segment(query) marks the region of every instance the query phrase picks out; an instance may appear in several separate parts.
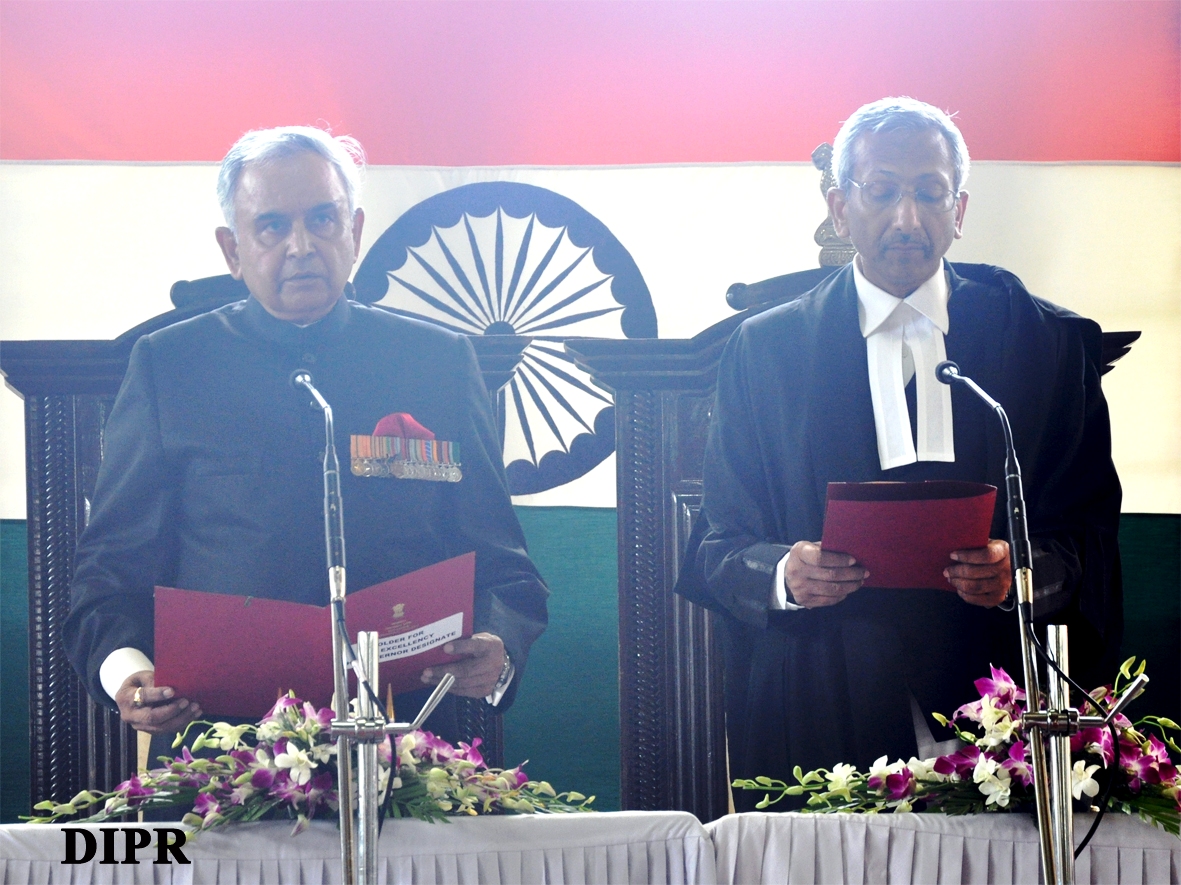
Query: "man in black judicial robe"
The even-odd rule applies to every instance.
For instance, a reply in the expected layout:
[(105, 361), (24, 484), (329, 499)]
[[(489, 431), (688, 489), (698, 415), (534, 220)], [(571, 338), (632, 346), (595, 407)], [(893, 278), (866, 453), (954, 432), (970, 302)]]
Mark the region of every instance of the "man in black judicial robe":
[[(1003, 437), (994, 414), (958, 385), (951, 392), (954, 459), (883, 466), (859, 289), (866, 280), (898, 300), (929, 284), (946, 282), (945, 353), (1007, 409), (1023, 471), (1037, 590), (1036, 615), (1070, 624), (1073, 672), (1083, 675), (1119, 648), (1122, 618), (1117, 537), (1121, 490), (1111, 461), (1108, 414), (1100, 387), (1100, 330), (1096, 324), (1030, 295), (1015, 276), (994, 266), (945, 264), (941, 257), (960, 232), (965, 206), (966, 149), (947, 116), (918, 102), (888, 99), (862, 109), (846, 125), (834, 165), (840, 184), (828, 194), (838, 232), (853, 239), (858, 259), (800, 298), (757, 315), (738, 327), (722, 358), (705, 463), (701, 544), (690, 551), (680, 589), (720, 611), (726, 669), (727, 726), (732, 777), (790, 777), (795, 764), (809, 770), (848, 761), (863, 768), (881, 755), (905, 760), (916, 753), (920, 731), (912, 712), (920, 710), (935, 740), (950, 738), (928, 717), (931, 711), (949, 714), (976, 695), (971, 684), (995, 662), (1020, 680), (1016, 614), (998, 609), (1012, 583), (1007, 544), (997, 539), (981, 550), (957, 551), (946, 573), (956, 591), (879, 589), (850, 556), (820, 549), (827, 482), (950, 479), (992, 483), (1000, 488), (991, 531), (993, 540), (1006, 533)], [(911, 438), (918, 431), (916, 381), (905, 388)], [(752, 804), (755, 794), (738, 794), (738, 805)]]
[[(398, 712), (411, 714), (445, 670), (458, 677), (453, 693), (510, 704), (532, 643), (545, 627), (547, 590), (530, 560), (508, 496), (490, 405), (471, 345), (463, 336), (347, 300), (343, 292), (359, 249), (363, 212), (354, 206), (356, 168), (340, 142), (316, 130), (292, 129), (249, 134), (226, 157), (219, 189), (230, 226), (216, 232), (232, 273), (250, 287), (250, 298), (156, 332), (138, 341), (105, 431), (105, 448), (88, 527), (80, 540), (65, 639), (68, 653), (95, 698), (118, 706), (124, 720), (143, 731), (169, 735), (203, 712), (152, 678), (154, 585), (328, 604), (323, 515), (324, 415), (288, 382), (293, 369), (306, 368), (334, 411), (337, 450), (348, 453), (350, 434), (371, 435), (379, 419), (393, 413), (407, 413), (439, 439), (458, 443), (462, 480), (451, 482), (354, 476), (346, 460), (341, 469), (349, 589), (359, 589), (469, 551), (476, 551), (475, 636), (453, 642), (463, 661), (424, 673), (422, 697), (406, 697)], [(454, 711), (446, 701), (428, 726), (455, 740)]]

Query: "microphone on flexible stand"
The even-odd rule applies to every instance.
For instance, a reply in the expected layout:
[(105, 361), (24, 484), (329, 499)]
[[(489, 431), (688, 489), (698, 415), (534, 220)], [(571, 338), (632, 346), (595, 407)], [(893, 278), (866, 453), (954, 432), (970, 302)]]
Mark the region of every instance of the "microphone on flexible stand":
[[(1009, 532), (1016, 572), (1020, 577), (1022, 570), (1032, 571), (1032, 557), (1026, 519), (1026, 511), (1019, 464), (1008, 418), (1002, 406), (970, 378), (961, 373), (958, 364), (950, 360), (944, 360), (935, 366), (935, 377), (943, 384), (962, 384), (973, 392), (995, 412), (1000, 420), (1004, 434), (1006, 451), (1005, 469)], [(1020, 603), (1029, 605), (1028, 617), (1032, 620), (1032, 584), (1030, 582), (1028, 600), (1022, 596), (1018, 587), (1018, 598)]]
[(332, 408), (314, 385), (312, 375), (304, 368), (293, 370), (288, 381), (294, 388), (306, 390), (324, 414), (326, 439), (323, 463), (325, 502), (324, 506), (326, 547), (332, 599), (343, 598), (345, 594), (345, 545), (343, 523), (343, 501), (340, 488), (339, 463), (334, 443), (334, 430)]
[[(1022, 657), (1028, 709), (1023, 721), (1031, 734), (1030, 749), (1035, 791), (1035, 803), (1044, 882), (1074, 882), (1074, 867), (1069, 735), (1078, 731), (1078, 711), (1070, 708), (1065, 672), (1040, 646), (1033, 632), (1033, 583), (1032, 560), (1020, 470), (1010, 424), (1003, 407), (970, 378), (962, 374), (956, 362), (944, 360), (935, 367), (935, 378), (946, 385), (962, 384), (989, 406), (999, 418), (1004, 434), (1006, 455), (1005, 468), (1009, 538), (1013, 561)], [(1062, 680), (1049, 671), (1051, 709), (1042, 708), (1039, 674), (1035, 652), (1040, 652)], [(1066, 635), (1063, 626), (1056, 654), (1065, 659)], [(1069, 718), (1074, 715), (1074, 722), (1065, 727), (1057, 725), (1060, 718)]]
[[(357, 668), (345, 621), (346, 570), (343, 522), (343, 501), (340, 488), (339, 465), (334, 443), (334, 428), (332, 408), (315, 386), (311, 374), (306, 369), (298, 368), (289, 375), (289, 382), (294, 389), (307, 391), (323, 413), (326, 439), (323, 462), (324, 504), (324, 522), (331, 609), (334, 688), (333, 709), (338, 719), (348, 718), (349, 693), (345, 665), (346, 657)], [(357, 823), (353, 801), (352, 741), (346, 736), (338, 734), (336, 743), (340, 805), (341, 859), (345, 882), (356, 882), (356, 861)], [(365, 675), (358, 669), (358, 677)]]
[[(419, 730), (452, 686), (455, 678), (449, 672), (441, 679), (413, 722), (388, 722), (381, 712), (381, 703), (373, 686), (379, 667), (378, 632), (360, 631), (357, 639), (363, 662), (349, 640), (345, 617), (345, 551), (342, 497), (331, 407), (315, 386), (310, 372), (300, 367), (288, 376), (291, 387), (308, 392), (324, 415), (326, 441), (323, 460), (325, 533), (330, 592), (334, 686), (332, 733), (336, 738), (340, 816), (341, 866), (344, 882), (372, 885), (378, 883), (378, 808), (381, 802), (376, 744), (389, 736)], [(358, 705), (356, 715), (350, 709), (347, 674), (350, 665), (358, 680)], [(353, 787), (352, 747), (357, 746), (356, 791)]]

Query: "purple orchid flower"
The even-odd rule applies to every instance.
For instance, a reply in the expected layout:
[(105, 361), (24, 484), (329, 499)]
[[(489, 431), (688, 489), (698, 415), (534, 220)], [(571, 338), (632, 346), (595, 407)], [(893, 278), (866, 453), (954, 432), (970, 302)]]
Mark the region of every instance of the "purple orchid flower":
[(1115, 755), (1113, 747), (1110, 729), (1106, 728), (1085, 728), (1071, 736), (1070, 745), (1072, 753), (1079, 752), (1085, 748), (1090, 752), (1098, 752), (1105, 768), (1111, 766)]
[(193, 807), (193, 812), (203, 818), (220, 811), (220, 806), (216, 797), (209, 793), (199, 793)]
[(466, 760), (479, 768), (485, 767), (485, 761), (478, 748), (483, 741), (481, 737), (475, 737), (471, 744), (460, 742), (459, 749), (455, 754), (455, 758)]
[(316, 809), (322, 805), (326, 805), (331, 808), (336, 808), (337, 798), (334, 788), (333, 777), (330, 771), (314, 776), (305, 788), (305, 792), (309, 819), (313, 816)]
[(1177, 769), (1170, 758), (1165, 744), (1154, 735), (1149, 735), (1146, 748), (1140, 748), (1143, 754), (1142, 758), (1148, 760), (1149, 764), (1145, 777), (1146, 782), (1153, 784), (1167, 784), (1177, 779)]
[(914, 794), (917, 782), (914, 773), (907, 768), (903, 768), (900, 772), (888, 775), (885, 779), (885, 792), (888, 799), (892, 801), (903, 799)]
[(1006, 757), (1001, 762), (1001, 767), (1007, 771), (1011, 778), (1018, 781), (1028, 788), (1033, 782), (1033, 776), (1032, 767), (1028, 760), (1026, 747), (1023, 741), (1019, 740), (1012, 744)]
[(294, 808), (299, 808), (306, 799), (305, 789), (290, 779), (286, 770), (281, 770), (276, 775), (270, 788), (270, 795), (289, 804)]
[(300, 705), (302, 702), (298, 699), (290, 697), (285, 695), (279, 698), (269, 712), (263, 717), (263, 721), (279, 717), (289, 708)]
[(963, 704), (953, 712), (952, 719), (969, 721), (977, 723), (981, 722), (982, 718), (983, 700), (979, 700)]
[(512, 784), (514, 789), (524, 786), (528, 781), (528, 777), (519, 765), (517, 767), (503, 772), (503, 776), (508, 783)]
[(1128, 776), (1128, 787), (1134, 793), (1139, 793), (1144, 783), (1153, 783), (1155, 760), (1150, 756), (1144, 754), (1139, 743), (1122, 735), (1119, 743), (1120, 759), (1120, 765), (1122, 769)]
[(334, 711), (326, 707), (318, 710), (310, 703), (304, 702), (302, 707), (305, 721), (308, 724), (313, 724), (318, 725), (321, 729), (325, 729), (329, 728), (334, 717)]
[(973, 745), (969, 745), (952, 754), (938, 757), (935, 762), (933, 767), (936, 772), (945, 776), (971, 777), (981, 754), (980, 749)]
[(251, 777), (250, 783), (254, 788), (262, 790), (270, 790), (274, 784), (275, 776), (275, 770), (263, 767), (260, 767), (255, 769)]
[(1000, 704), (1009, 706), (1010, 710), (1014, 709), (1026, 700), (1026, 694), (1003, 669), (990, 665), (991, 678), (982, 678), (975, 681), (974, 685), (981, 695), (995, 697)]
[(154, 787), (144, 785), (139, 775), (133, 775), (130, 779), (118, 785), (115, 790), (124, 792), (129, 807), (134, 807), (141, 804), (147, 799), (155, 795), (157, 791)]
[(456, 749), (448, 742), (427, 731), (421, 731), (422, 743), (430, 753), (431, 761), (436, 764), (448, 761), (456, 757)]

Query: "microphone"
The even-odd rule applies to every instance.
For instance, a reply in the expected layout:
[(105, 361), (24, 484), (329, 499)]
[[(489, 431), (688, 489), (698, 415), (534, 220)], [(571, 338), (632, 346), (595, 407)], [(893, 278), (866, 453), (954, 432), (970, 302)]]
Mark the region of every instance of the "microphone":
[(289, 383), (294, 389), (307, 391), (323, 413), (325, 425), (325, 445), (323, 461), (325, 499), (325, 532), (328, 564), (333, 588), (332, 598), (344, 597), (345, 544), (343, 522), (343, 502), (341, 494), (339, 475), (339, 464), (334, 443), (333, 411), (330, 405), (314, 385), (311, 373), (303, 368), (297, 368), (289, 374)]
[[(959, 367), (954, 361), (944, 360), (935, 367), (935, 375), (938, 381), (945, 384), (959, 383), (967, 387), (991, 408), (996, 414), (1003, 430), (1005, 445), (1005, 459), (1006, 491), (1008, 499), (1008, 518), (1011, 549), (1017, 571), (1031, 574), (1032, 557), (1026, 521), (1026, 512), (1022, 486), (1020, 467), (1008, 417), (1003, 407), (970, 378), (960, 373)], [(1030, 579), (1027, 598), (1019, 597), (1020, 602), (1032, 604), (1032, 584)]]
[(1008, 420), (1001, 405), (990, 396), (971, 379), (961, 373), (958, 364), (950, 360), (944, 360), (937, 364), (934, 371), (936, 379), (940, 382), (949, 386), (954, 383), (959, 383), (968, 387), (993, 410), (997, 412), (1005, 426), (1006, 438), (1009, 439)]
[(960, 373), (958, 364), (950, 360), (944, 360), (935, 366), (935, 376), (939, 382), (949, 385), (956, 381), (960, 381), (964, 380)]

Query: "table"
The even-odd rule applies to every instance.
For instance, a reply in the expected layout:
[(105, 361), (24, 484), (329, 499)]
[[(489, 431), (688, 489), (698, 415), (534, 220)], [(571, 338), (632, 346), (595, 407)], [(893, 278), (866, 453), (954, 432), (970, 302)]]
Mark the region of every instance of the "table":
[[(727, 816), (706, 826), (714, 842), (718, 882), (723, 883), (794, 885), (805, 883), (1035, 883), (1039, 881), (1040, 869), (1037, 827), (1030, 816), (1019, 814), (991, 814), (956, 816), (937, 814), (848, 815), (792, 813), (747, 813)], [(1181, 840), (1126, 814), (1108, 814), (1076, 865), (1076, 882), (1157, 884), (1181, 882)], [(1094, 815), (1075, 815), (1076, 844), (1086, 834)]]
[[(452, 818), (448, 825), (399, 820), (386, 822), (380, 841), (379, 880), (384, 883), (561, 883), (711, 883), (715, 881), (713, 847), (705, 830), (693, 815), (680, 812), (618, 812), (612, 813)], [(154, 852), (140, 852), (138, 865), (89, 863), (84, 865), (62, 865), (66, 841), (59, 825), (0, 825), (0, 881), (6, 885), (185, 883), (339, 883), (339, 833), (333, 823), (315, 822), (301, 835), (290, 838), (291, 822), (262, 822), (203, 833), (182, 849), (192, 864), (154, 865)], [(123, 836), (118, 836), (118, 859), (123, 860)]]
[[(1031, 818), (1014, 813), (954, 817), (937, 814), (866, 815), (746, 814), (728, 816), (704, 827), (687, 812), (621, 812), (590, 814), (454, 818), (449, 825), (391, 820), (381, 835), (381, 883), (655, 883), (892, 883), (1036, 883), (1039, 873), (1037, 830)], [(313, 822), (308, 831), (292, 839), (290, 822), (265, 822), (206, 832), (184, 846), (190, 865), (154, 865), (154, 852), (140, 852), (138, 863), (64, 865), (65, 838), (59, 825), (0, 825), (0, 883), (7, 885), (121, 885), (147, 883), (339, 883), (339, 833), (331, 822)], [(1109, 814), (1076, 866), (1078, 883), (1181, 883), (1181, 840), (1130, 816)], [(1076, 837), (1081, 839), (1092, 816), (1076, 815)], [(118, 837), (115, 857), (124, 860), (123, 837)], [(83, 827), (92, 832), (108, 824)]]

